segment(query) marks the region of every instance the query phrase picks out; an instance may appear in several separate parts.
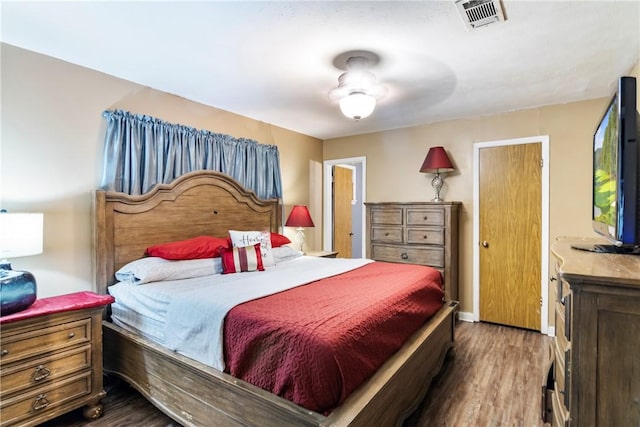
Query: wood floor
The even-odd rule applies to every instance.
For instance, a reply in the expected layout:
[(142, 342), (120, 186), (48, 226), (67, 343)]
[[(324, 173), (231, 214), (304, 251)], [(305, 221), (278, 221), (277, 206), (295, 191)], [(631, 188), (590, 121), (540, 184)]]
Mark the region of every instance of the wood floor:
[[(455, 352), (447, 361), (440, 375), (436, 378), (425, 399), (417, 410), (405, 423), (404, 427), (449, 426), (461, 427), (504, 426), (522, 427), (543, 426), (540, 417), (540, 391), (543, 379), (543, 368), (548, 358), (546, 351), (550, 338), (536, 332), (484, 323), (457, 322)], [(149, 427), (181, 427), (151, 405), (138, 393), (123, 382), (108, 380), (105, 385), (108, 395), (104, 401), (105, 413), (102, 418), (91, 422), (84, 421), (80, 410), (68, 414), (41, 425), (45, 427), (77, 427), (81, 426), (102, 427), (142, 426)]]

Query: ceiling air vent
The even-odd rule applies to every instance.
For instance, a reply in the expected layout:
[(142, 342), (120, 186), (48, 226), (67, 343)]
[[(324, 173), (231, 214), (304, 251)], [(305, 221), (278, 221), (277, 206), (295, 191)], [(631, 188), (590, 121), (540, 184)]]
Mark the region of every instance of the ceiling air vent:
[(500, 0), (455, 0), (456, 5), (463, 21), (468, 30), (474, 29), (497, 22), (505, 20)]

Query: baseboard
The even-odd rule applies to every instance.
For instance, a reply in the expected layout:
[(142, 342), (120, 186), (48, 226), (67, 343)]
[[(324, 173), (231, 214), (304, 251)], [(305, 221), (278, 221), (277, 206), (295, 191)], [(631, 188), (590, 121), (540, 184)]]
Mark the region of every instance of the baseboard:
[[(468, 322), (474, 322), (474, 316), (472, 312), (465, 312), (459, 311), (458, 314), (458, 320)], [(546, 335), (551, 337), (555, 337), (555, 326), (549, 326), (547, 329), (547, 333)]]
[(474, 322), (474, 318), (473, 313), (469, 312), (460, 312), (462, 311), (458, 312), (458, 319), (462, 321), (469, 322)]

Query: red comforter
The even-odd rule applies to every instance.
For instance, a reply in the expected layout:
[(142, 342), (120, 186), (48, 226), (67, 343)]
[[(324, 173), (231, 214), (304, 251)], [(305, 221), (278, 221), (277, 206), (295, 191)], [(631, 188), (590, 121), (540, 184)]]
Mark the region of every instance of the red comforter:
[(349, 272), (236, 306), (227, 315), (224, 330), (225, 363), (227, 371), (235, 376), (311, 410), (326, 414), (342, 403), (352, 391), (368, 378), (430, 317), (442, 306), (441, 276), (437, 270), (423, 266), (375, 262)]

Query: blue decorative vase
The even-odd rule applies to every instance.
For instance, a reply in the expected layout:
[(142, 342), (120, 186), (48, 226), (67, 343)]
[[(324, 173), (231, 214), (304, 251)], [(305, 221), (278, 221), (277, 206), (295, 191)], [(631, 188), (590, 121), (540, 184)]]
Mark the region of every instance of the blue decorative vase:
[(37, 289), (35, 277), (31, 273), (24, 271), (13, 271), (9, 263), (4, 263), (0, 265), (0, 316), (4, 316), (18, 312), (26, 309), (34, 303), (37, 297)]

